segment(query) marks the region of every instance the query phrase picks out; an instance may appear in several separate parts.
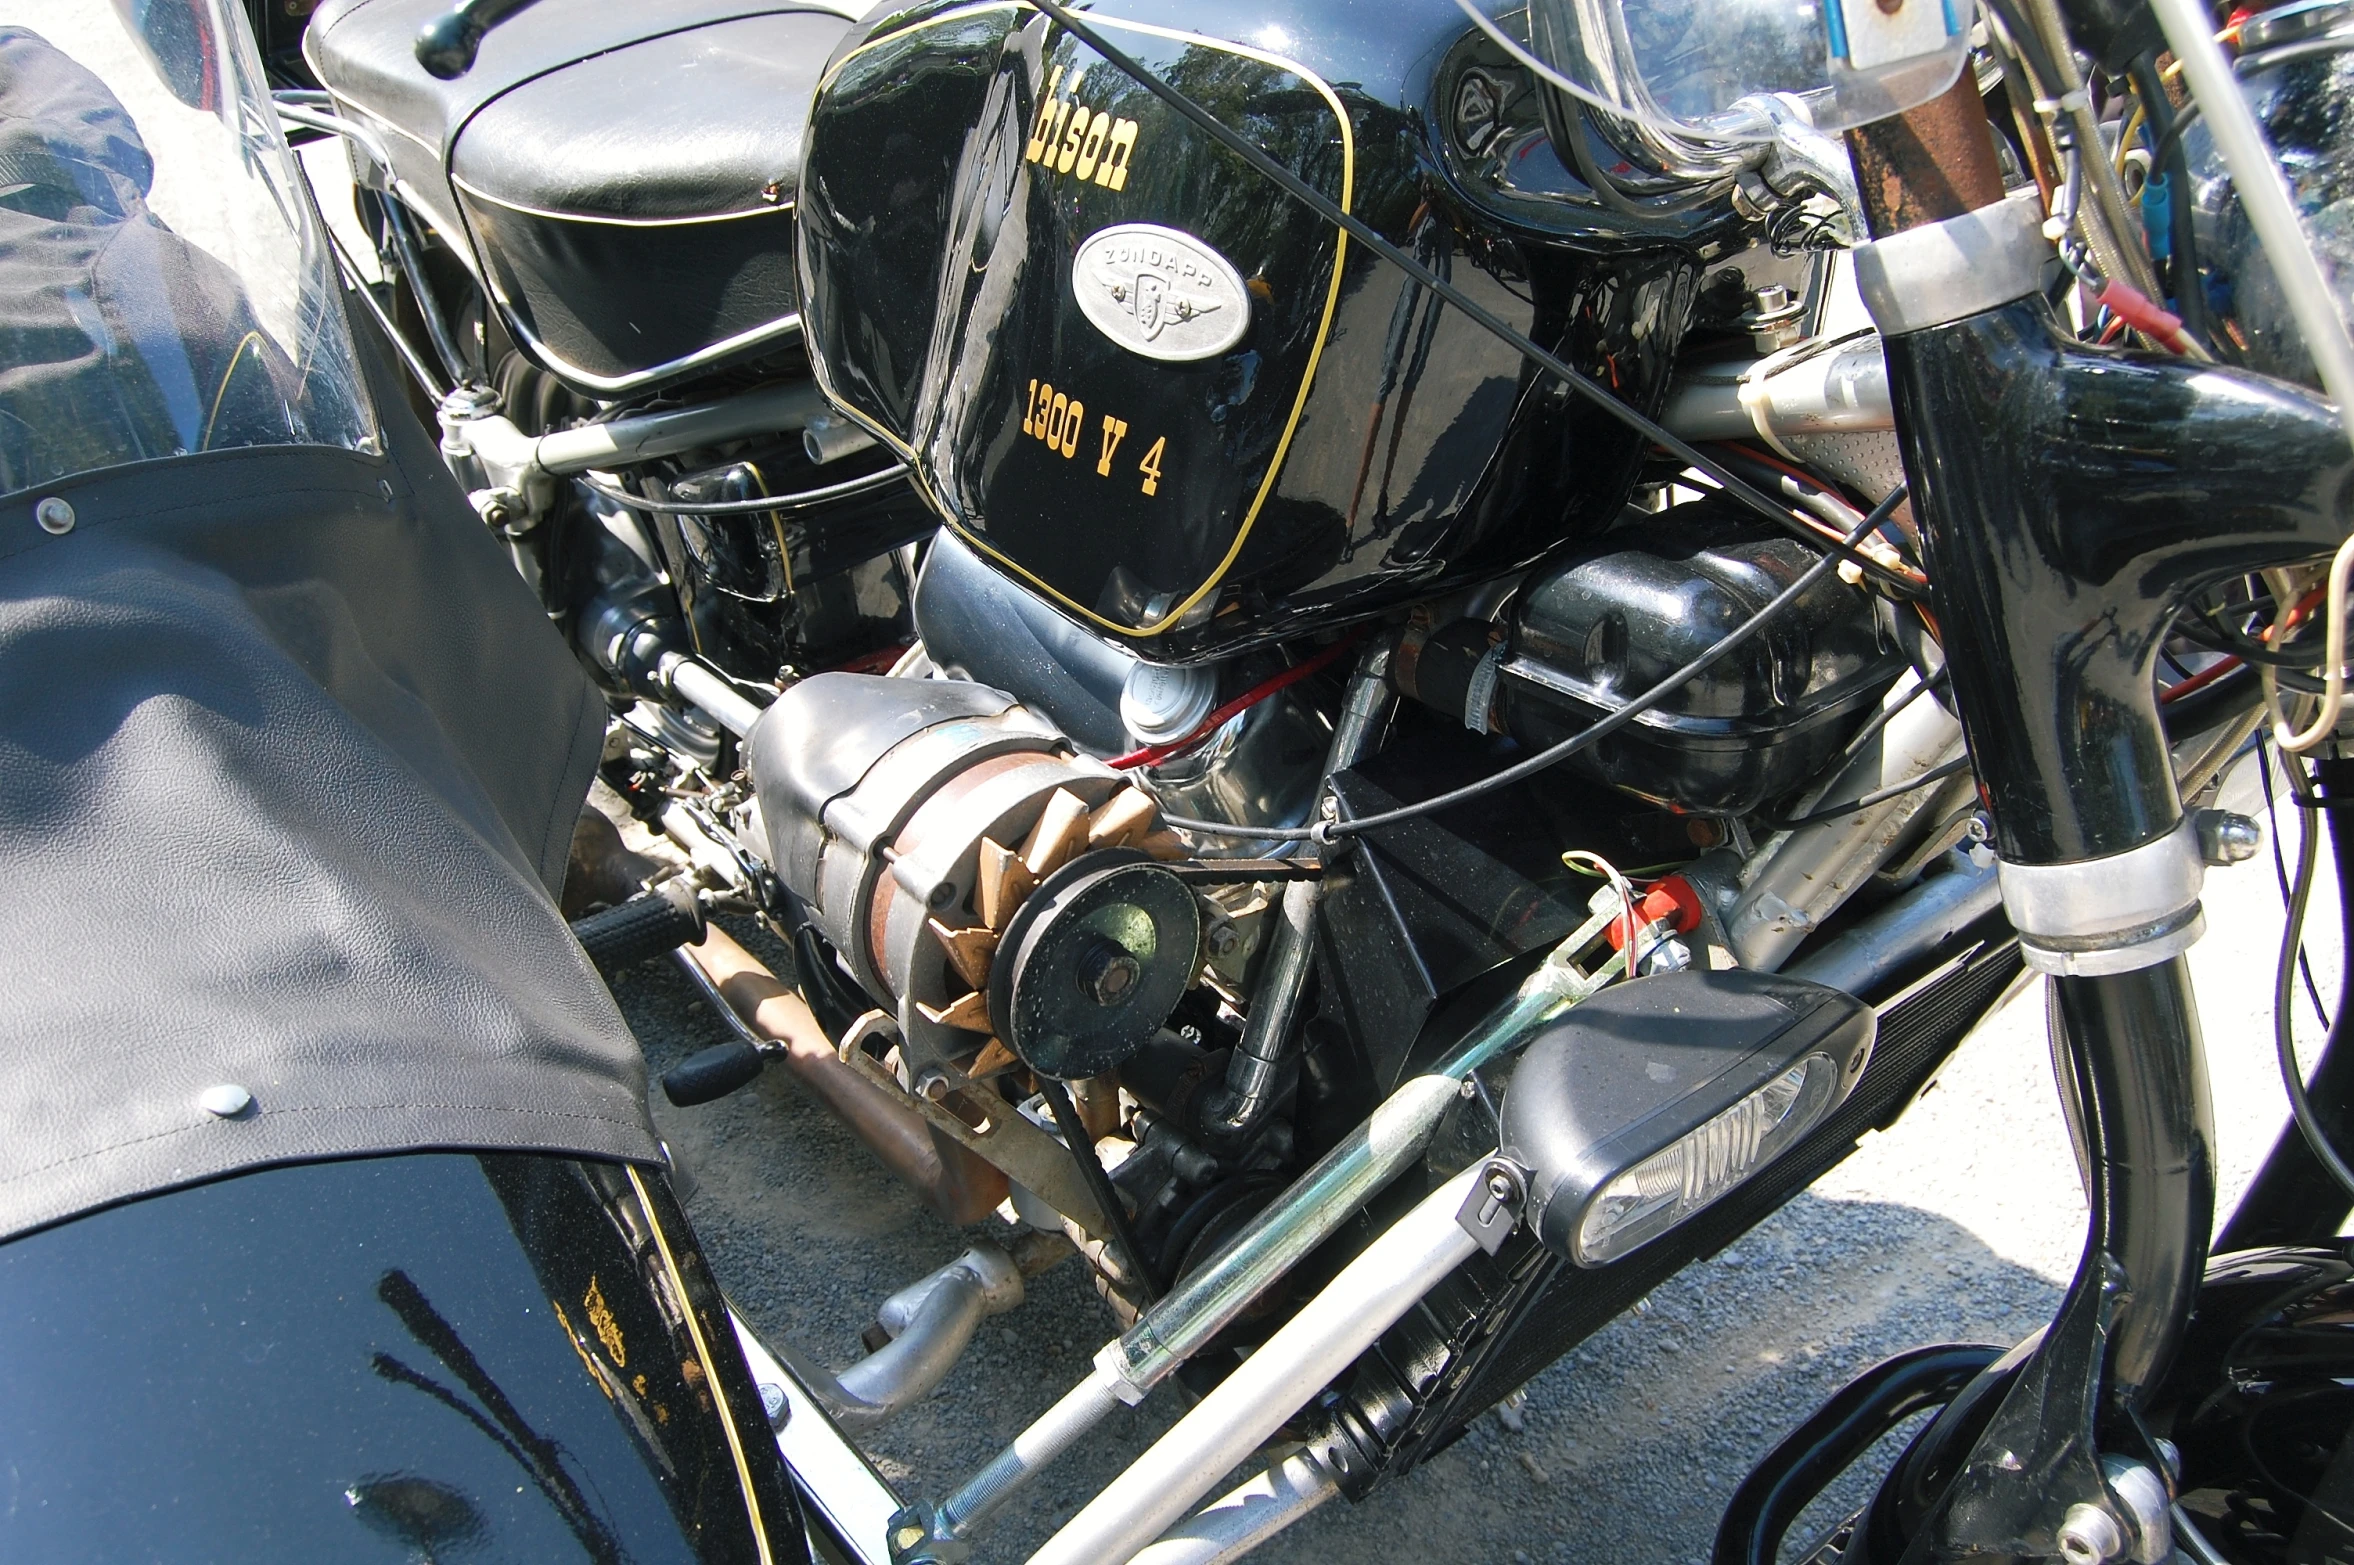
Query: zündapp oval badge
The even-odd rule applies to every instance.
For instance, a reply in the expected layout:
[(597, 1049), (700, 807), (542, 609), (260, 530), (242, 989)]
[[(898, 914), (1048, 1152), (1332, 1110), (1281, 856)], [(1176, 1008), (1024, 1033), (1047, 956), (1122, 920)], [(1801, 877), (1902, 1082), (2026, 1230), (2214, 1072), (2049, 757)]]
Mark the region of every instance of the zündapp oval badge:
[(1249, 325), (1250, 297), (1236, 268), (1207, 244), (1180, 231), (1153, 224), (1124, 224), (1102, 229), (1081, 243), (1073, 264), (1072, 284), (1078, 305), (1090, 323), (1112, 341), (1137, 354), (1165, 362), (1194, 362), (1222, 354), (1241, 340)]

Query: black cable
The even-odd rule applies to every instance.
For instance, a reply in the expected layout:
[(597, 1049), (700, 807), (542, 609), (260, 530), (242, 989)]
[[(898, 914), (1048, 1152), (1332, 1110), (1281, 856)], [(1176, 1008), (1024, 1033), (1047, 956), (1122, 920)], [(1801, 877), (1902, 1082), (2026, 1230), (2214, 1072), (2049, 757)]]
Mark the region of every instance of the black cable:
[(2302, 929), (2318, 857), (2318, 806), (2311, 801), (2310, 786), (2299, 763), (2290, 768), (2292, 791), (2296, 796), (2302, 822), (2298, 868), (2276, 971), (2274, 994), (2276, 1054), (2294, 1120), (2313, 1154), (2349, 1196), (2354, 1196), (2354, 1172), (2332, 1144), (2313, 1110), (2295, 1051), (2292, 1020), (2294, 971), (2302, 951)]
[(2282, 673), (2284, 686), (2309, 693), (2319, 692), (2322, 687), (2319, 677), (2311, 674), (2324, 658), (2318, 634), (2274, 646), (2228, 628), (2215, 619), (2210, 612), (2193, 605), (2192, 618), (2176, 622), (2176, 633), (2209, 650), (2231, 654), (2248, 664), (2271, 668)]
[(1899, 714), (1931, 691), (1941, 689), (1950, 681), (1950, 670), (1941, 668), (1927, 680), (1918, 682), (1893, 706), (1881, 706), (1850, 740), (1832, 770), (1842, 769), (1851, 761)]
[(1847, 816), (1939, 782), (1958, 774), (1970, 766), (1970, 758), (1965, 754), (1943, 763), (1906, 782), (1870, 791), (1855, 799), (1819, 809), (1802, 816), (1785, 820), (1766, 818), (1761, 822), (1768, 830), (1787, 831)]
[(1149, 1267), (1133, 1233), (1127, 1213), (1096, 1152), (1093, 1141), (1063, 1083), (1040, 1072), (1037, 1085), (1067, 1143), (1082, 1176), (1103, 1211), (1112, 1241), (1117, 1245), (1133, 1279), (1144, 1292), (1143, 1305), (1153, 1303), (1162, 1292), (1156, 1273)]
[(905, 479), (909, 471), (904, 463), (895, 463), (888, 468), (841, 483), (793, 493), (723, 502), (694, 502), (650, 499), (602, 482), (586, 474), (574, 475), (577, 481), (604, 499), (639, 511), (680, 515), (729, 515), (798, 510), (882, 489)]
[[(1399, 269), (1517, 352), (1558, 378), (1572, 392), (1717, 482), (1738, 502), (1795, 534), (1820, 543), (1822, 536), (1773, 498), (1738, 478), (1725, 466), (1623, 402), (1605, 388), (1523, 334), (1283, 166), (1248, 139), (1116, 47), (1057, 0), (1029, 0), (1056, 23), (1315, 214)], [(1919, 597), (1919, 587), (1856, 549), (1851, 541), (1835, 546), (1839, 553), (1898, 596)]]
[[(1632, 723), (1638, 716), (1729, 655), (1837, 566), (1839, 555), (1825, 554), (1753, 615), (1679, 669), (1594, 724), (1489, 777), (1422, 801), (1364, 817), (1303, 828), (1260, 826), (1249, 827), (1163, 815), (1164, 823), (1191, 834), (1256, 840), (1313, 840), (1328, 843), (1448, 809), (1529, 777), (1591, 747)], [(1850, 545), (1882, 524), (1908, 493), (1902, 483), (1846, 536)]]
[[(2276, 875), (2285, 911), (2292, 905), (2292, 886), (2287, 866), (2280, 849), (2281, 830), (2272, 778), (2273, 752), (2267, 730), (2259, 728), (2256, 735), (2260, 779), (2267, 806), (2268, 834)], [(2300, 941), (2298, 952), (2298, 961), (2309, 998), (2318, 1020), (2327, 1028), (2331, 1021)], [(2298, 764), (2293, 757), (2284, 757), (2284, 770), (2293, 770)]]
[(2012, 0), (1988, 0), (1988, 6), (2002, 26), (2003, 33), (2027, 71), (2035, 78), (2028, 97), (2057, 93), (2061, 75), (2042, 34)]

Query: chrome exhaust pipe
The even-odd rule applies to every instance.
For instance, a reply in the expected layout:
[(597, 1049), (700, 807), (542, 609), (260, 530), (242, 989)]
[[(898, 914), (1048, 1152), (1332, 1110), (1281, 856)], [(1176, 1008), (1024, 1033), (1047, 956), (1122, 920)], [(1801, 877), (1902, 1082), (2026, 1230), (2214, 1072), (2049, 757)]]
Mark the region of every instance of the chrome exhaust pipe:
[(982, 1319), (1016, 1308), (1025, 1298), (1021, 1270), (1003, 1250), (983, 1243), (894, 1294), (878, 1310), (877, 1320), (892, 1336), (890, 1343), (836, 1375), (783, 1345), (774, 1350), (830, 1416), (845, 1429), (859, 1433), (877, 1428), (936, 1388), (960, 1360)]

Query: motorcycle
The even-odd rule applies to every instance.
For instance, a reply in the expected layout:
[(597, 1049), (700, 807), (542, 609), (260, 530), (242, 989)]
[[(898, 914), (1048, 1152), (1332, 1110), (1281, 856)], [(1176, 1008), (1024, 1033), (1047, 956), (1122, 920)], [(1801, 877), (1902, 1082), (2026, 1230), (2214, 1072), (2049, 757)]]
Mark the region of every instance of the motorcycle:
[[(2329, 1478), (2347, 1427), (2333, 1324), (2347, 1284), (2344, 1064), (2333, 1046), (2307, 1089), (2285, 1030), (2307, 891), (2294, 898), (2276, 1007), (2295, 1120), (2208, 1264), (2215, 1201), (2196, 1010), (2184, 967), (2205, 869), (2255, 852), (2255, 823), (2200, 804), (2259, 731), (2292, 756), (2334, 744), (2342, 681), (2353, 360), (2329, 274), (2345, 7), (2298, 4), (2216, 25), (2187, 1), (1763, 6), (1394, 4), (1373, 36), (1327, 10), (928, 4), (852, 19), (812, 9), (327, 0), (277, 115), (349, 146), (364, 238), (334, 262), (405, 365), (459, 486), (603, 693), (598, 796), (564, 879), (580, 946), (606, 968), (671, 952), (737, 1036), (664, 1080), (689, 1105), (785, 1064), (945, 1215), (1002, 1226), (886, 1306), (874, 1356), (844, 1372), (760, 1352), (742, 1382), (775, 1387), (806, 1523), (852, 1557), (951, 1561), (1007, 1497), (1119, 1407), (1177, 1380), (1193, 1405), (1033, 1558), (1232, 1559), (1318, 1506), (1404, 1476), (1509, 1391), (1680, 1268), (1735, 1239), (1901, 1111), (1973, 1025), (2030, 974), (2048, 977), (2059, 1078), (2094, 1216), (2081, 1271), (2052, 1326), (2015, 1350), (1927, 1349), (1874, 1369), (1791, 1435), (1735, 1493), (1716, 1555), (1769, 1560), (1809, 1499), (1909, 1416), (1938, 1413), (1818, 1560), (2314, 1558), (2348, 1525)], [(899, 1503), (838, 1436), (927, 1392), (1028, 1269), (1077, 1253), (1123, 1328), (1054, 1409), (953, 1492)], [(2342, 762), (2296, 763), (2306, 888)], [(791, 945), (789, 984), (708, 920), (749, 915)], [(1196, 1511), (1222, 1475), (1264, 1453), (1263, 1473)]]

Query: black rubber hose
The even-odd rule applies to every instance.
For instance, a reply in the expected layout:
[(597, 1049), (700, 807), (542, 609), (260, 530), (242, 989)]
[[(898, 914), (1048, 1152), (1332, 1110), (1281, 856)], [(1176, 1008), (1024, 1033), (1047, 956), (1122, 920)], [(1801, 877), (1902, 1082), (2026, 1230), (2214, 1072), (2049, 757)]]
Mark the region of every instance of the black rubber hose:
[(874, 1007), (843, 978), (836, 965), (833, 952), (813, 925), (804, 925), (795, 932), (792, 943), (796, 978), (802, 997), (829, 1040), (837, 1044), (847, 1034), (859, 1015)]

